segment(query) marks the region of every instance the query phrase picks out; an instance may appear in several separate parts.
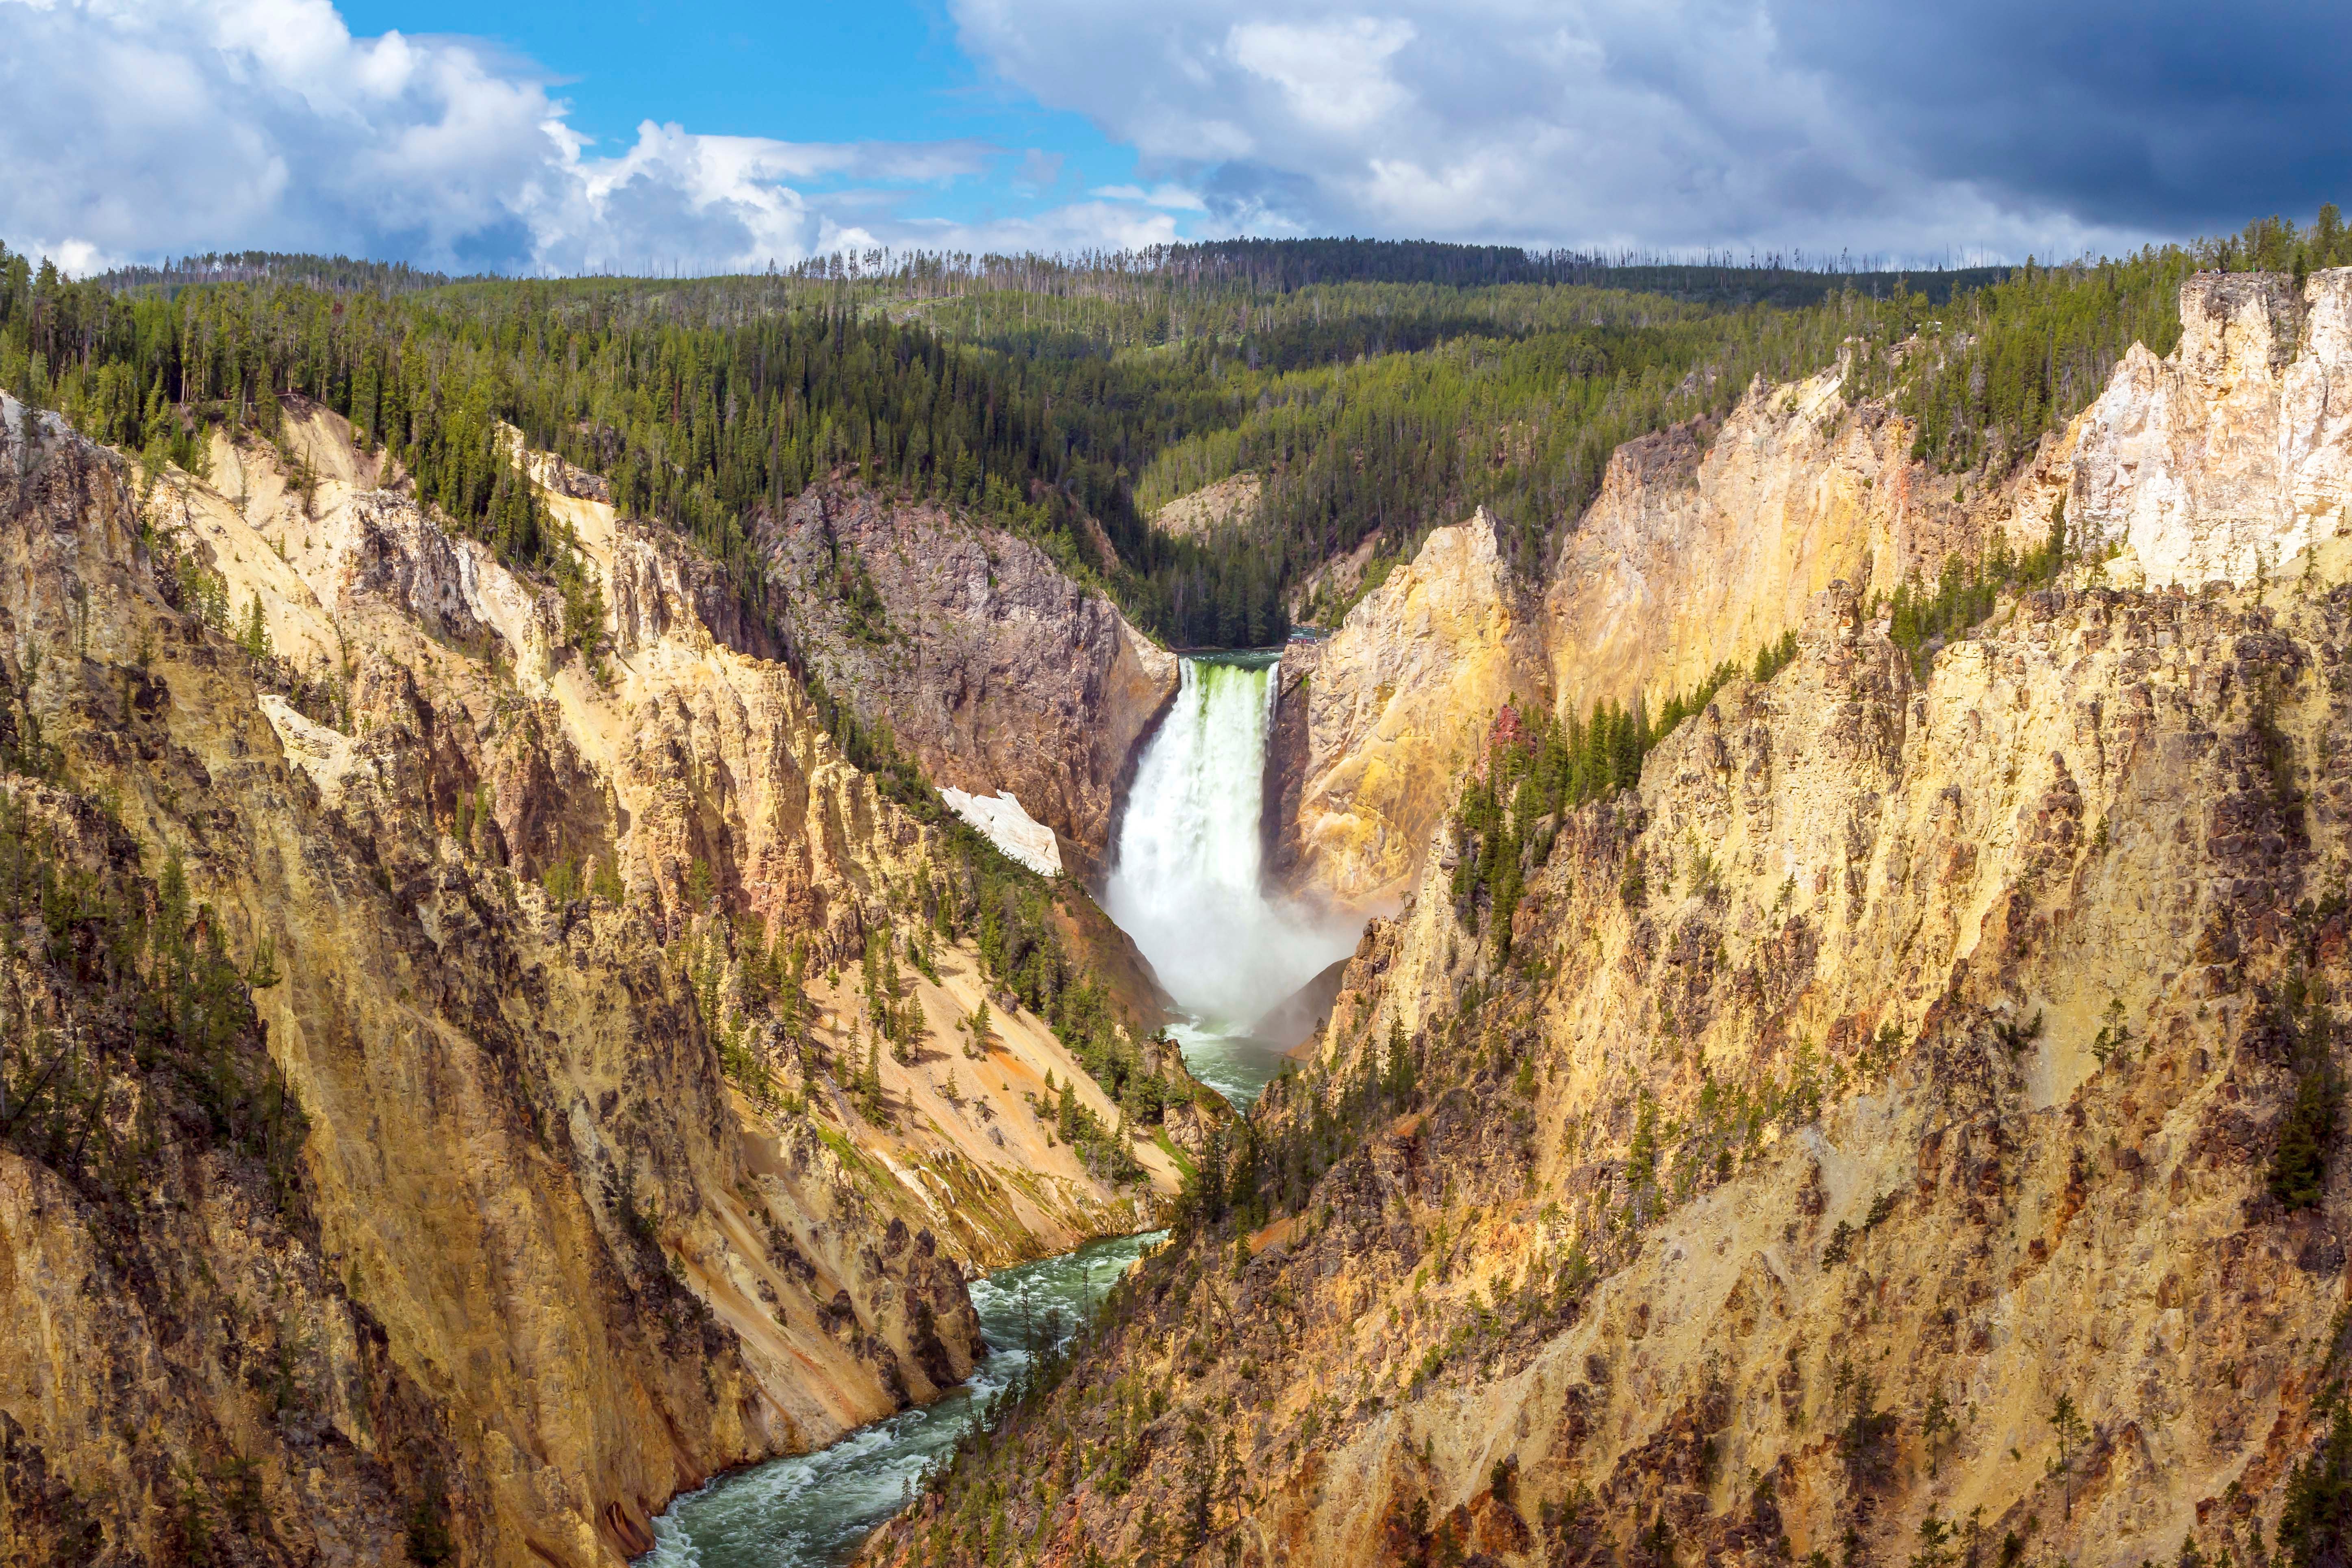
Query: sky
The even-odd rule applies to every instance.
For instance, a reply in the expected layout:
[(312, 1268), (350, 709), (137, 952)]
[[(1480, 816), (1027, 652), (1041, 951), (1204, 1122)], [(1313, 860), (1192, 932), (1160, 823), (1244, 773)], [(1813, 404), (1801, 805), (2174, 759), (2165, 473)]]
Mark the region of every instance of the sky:
[(2352, 6), (2300, 0), (1979, 0), (1966, 7), (1870, 0), (883, 0), (667, 5), (588, 0), (0, 0), (0, 242), (78, 271), (219, 248), (343, 252), (451, 270), (546, 273), (748, 270), (850, 248), (1069, 252), (1230, 236), (1355, 235), (1688, 254), (1780, 250), (1920, 262), (2070, 256), (2222, 231), (2270, 212), (2302, 218), (2352, 187), (2352, 118), (2335, 79), (2352, 55)]

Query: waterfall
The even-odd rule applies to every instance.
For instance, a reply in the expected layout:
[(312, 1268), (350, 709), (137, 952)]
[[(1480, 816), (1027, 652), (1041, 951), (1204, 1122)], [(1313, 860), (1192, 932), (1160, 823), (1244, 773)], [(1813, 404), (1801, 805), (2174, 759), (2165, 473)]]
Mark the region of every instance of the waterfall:
[[(1176, 702), (1138, 765), (1104, 901), (1194, 1021), (1173, 1029), (1196, 1075), (1244, 1107), (1277, 1068), (1285, 1041), (1253, 1040), (1244, 1028), (1355, 943), (1355, 930), (1270, 902), (1263, 893), (1260, 810), (1274, 693), (1273, 658), (1265, 654), (1184, 659)], [(783, 1458), (723, 1477), (675, 1502), (656, 1522), (651, 1566), (836, 1563), (899, 1504), (908, 1485), (949, 1452), (1030, 1357), (1010, 1347), (992, 1352), (967, 1384), (933, 1405), (885, 1419), (814, 1454)], [(1099, 1242), (1080, 1251), (998, 1272), (971, 1292), (992, 1345), (1021, 1346), (1031, 1330), (1030, 1306), (1051, 1306), (1074, 1326), (1097, 1300), (1096, 1263), (1107, 1287), (1154, 1237)]]
[(1175, 702), (1139, 763), (1127, 805), (1105, 899), (1106, 910), (1131, 936), (1177, 1004), (1206, 1022), (1231, 1028), (1247, 1025), (1354, 945), (1355, 931), (1268, 900), (1262, 887), (1262, 785), (1275, 693), (1272, 655), (1184, 658)]

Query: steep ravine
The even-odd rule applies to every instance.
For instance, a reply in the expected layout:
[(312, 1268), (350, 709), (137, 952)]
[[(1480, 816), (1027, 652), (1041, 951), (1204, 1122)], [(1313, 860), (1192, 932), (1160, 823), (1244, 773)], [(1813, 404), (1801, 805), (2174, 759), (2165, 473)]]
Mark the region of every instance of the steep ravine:
[[(1244, 1110), (1283, 1062), (1283, 1040), (1255, 1039), (1246, 1026), (1353, 941), (1337, 929), (1318, 929), (1266, 897), (1261, 872), (1258, 821), (1273, 658), (1263, 654), (1185, 658), (1180, 693), (1136, 771), (1105, 896), (1106, 910), (1121, 921), (1187, 1013), (1171, 1032), (1192, 1072)], [(1105, 1290), (1160, 1234), (1155, 1231), (998, 1271), (972, 1288), (993, 1351), (961, 1392), (936, 1405), (884, 1420), (816, 1454), (751, 1468), (681, 1500), (655, 1525), (662, 1544), (651, 1563), (814, 1567), (835, 1563), (897, 1507), (928, 1466), (948, 1456), (1045, 1348), (1060, 1349), (1083, 1325), (1098, 1268)], [(1163, 1115), (1163, 1131), (1196, 1159), (1219, 1146), (1219, 1124), (1195, 1106)]]
[[(1969, 637), (1916, 663), (1850, 581), (1803, 597), (1796, 658), (1764, 683), (1736, 679), (1647, 757), (1637, 788), (1513, 829), (1525, 881), (1502, 963), (1489, 883), (1454, 875), (1486, 843), (1434, 820), (1400, 914), (1367, 932), (1310, 1068), (1268, 1092), (1227, 1181), (1058, 1385), (866, 1548), (869, 1562), (968, 1563), (1015, 1541), (1037, 1561), (1255, 1563), (2086, 1563), (2291, 1557), (2299, 1466), (2321, 1463), (2329, 1392), (2352, 1368), (2343, 1328), (2352, 1189), (2336, 1111), (2301, 1145), (2289, 1112), (2341, 1083), (2351, 846), (2352, 543), (2341, 538), (2334, 337), (2349, 291), (2343, 273), (2318, 276), (2292, 311), (2280, 280), (2199, 279), (2175, 362), (2126, 361), (2101, 403), (2019, 483), (2019, 528), (2046, 518), (2033, 474), (2062, 473), (2078, 557), (2057, 585), (2013, 596)], [(1472, 733), (1465, 762), (1511, 771), (1521, 725)]]
[[(1025, 1535), (1047, 1510), (1043, 1561), (1119, 1560), (1177, 1519), (1214, 1560), (1274, 1563), (1664, 1561), (1635, 1539), (1663, 1521), (1675, 1552), (1759, 1562), (1818, 1550), (1901, 1561), (1926, 1517), (1975, 1522), (1988, 1554), (2013, 1531), (2038, 1560), (2124, 1563), (2277, 1524), (2289, 1468), (2307, 1451), (2343, 1292), (2346, 1173), (2316, 1208), (2290, 1214), (2268, 1192), (2269, 1164), (2310, 1029), (2297, 973), (2333, 993), (2349, 979), (2342, 911), (2352, 780), (2327, 733), (2340, 721), (2352, 590), (2328, 587), (2269, 602), (2078, 589), (2042, 594), (1920, 682), (1845, 595), (1826, 597), (1794, 664), (1766, 688), (1739, 683), (1651, 757), (1639, 793), (1564, 822), (1514, 922), (1519, 967), (1497, 973), (1454, 908), (1439, 861), (1398, 921), (1378, 926), (1356, 956), (1318, 1068), (1260, 1118), (1274, 1148), (1339, 1157), (1302, 1205), (1235, 1253), (1215, 1236), (1123, 1301), (1111, 1338), (1000, 1451), (1009, 1526)], [(959, 1561), (976, 1519), (956, 1496), (878, 1544), (877, 1561)], [(1335, 1105), (1339, 1138), (1309, 1113), (1387, 1066), (1393, 1023), (1419, 1081), (1409, 1094)], [(2084, 1422), (2061, 1478), (2049, 1414), (2063, 1393)]]
[[(0, 1561), (182, 1560), (614, 1563), (650, 1543), (646, 1522), (670, 1495), (731, 1464), (811, 1447), (961, 1379), (982, 1349), (963, 1272), (1145, 1225), (1175, 1185), (1175, 1163), (1146, 1140), (1135, 1182), (1106, 1183), (1055, 1131), (1046, 1074), (1105, 1126), (1122, 1112), (1029, 1011), (992, 995), (991, 1037), (968, 1057), (952, 1025), (984, 995), (971, 944), (936, 937), (936, 983), (893, 961), (931, 1022), (931, 1043), (904, 1061), (867, 1047), (878, 1122), (851, 1107), (866, 1001), (853, 993), (870, 932), (919, 933), (962, 862), (834, 750), (795, 680), (704, 564), (594, 500), (595, 485), (536, 461), (551, 510), (576, 531), (608, 608), (594, 655), (566, 647), (560, 601), (418, 508), (333, 416), (291, 412), (280, 441), (316, 481), (303, 492), (268, 444), (215, 442), (208, 483), (173, 474), (144, 494), (131, 466), (9, 401), (0, 481), (0, 668), (12, 728), (0, 787), (37, 860), (86, 874), (85, 916), (35, 898), (52, 931), (8, 959), (11, 1005), (40, 1026), (11, 1041), (0, 1168)], [(189, 987), (163, 962), (191, 952), (207, 1009), (156, 1037), (138, 987)], [(791, 949), (814, 1015), (799, 1032), (762, 1025), (758, 997)]]

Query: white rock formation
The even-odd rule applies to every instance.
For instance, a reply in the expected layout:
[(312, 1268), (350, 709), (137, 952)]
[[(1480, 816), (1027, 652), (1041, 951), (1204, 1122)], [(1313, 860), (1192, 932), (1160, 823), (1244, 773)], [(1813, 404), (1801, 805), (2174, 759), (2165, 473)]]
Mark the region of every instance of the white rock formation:
[(2137, 344), (2127, 353), (2081, 426), (2067, 511), (2078, 543), (2088, 549), (2122, 546), (2117, 575), (2154, 586), (2250, 582), (2343, 529), (2352, 487), (2352, 268), (2315, 273), (2297, 297), (2289, 279), (2272, 274), (2200, 274), (2182, 288), (2182, 341), (2163, 361)]

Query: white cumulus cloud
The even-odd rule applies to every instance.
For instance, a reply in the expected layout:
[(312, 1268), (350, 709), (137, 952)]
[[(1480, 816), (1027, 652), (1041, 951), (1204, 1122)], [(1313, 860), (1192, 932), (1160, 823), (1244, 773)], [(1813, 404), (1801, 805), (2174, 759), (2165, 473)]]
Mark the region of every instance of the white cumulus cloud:
[(457, 270), (746, 269), (872, 244), (975, 246), (1032, 235), (1079, 247), (1174, 237), (1172, 226), (1153, 203), (1093, 200), (1011, 221), (959, 225), (904, 216), (910, 197), (985, 177), (1018, 154), (975, 142), (803, 143), (709, 134), (646, 121), (625, 149), (599, 149), (575, 132), (537, 68), (478, 40), (444, 37), (354, 37), (331, 0), (0, 0), (0, 240), (82, 272), (121, 261), (214, 249), (339, 250)]
[(1385, 116), (1409, 106), (1413, 96), (1390, 74), (1389, 60), (1417, 36), (1411, 21), (1354, 16), (1304, 23), (1248, 22), (1232, 26), (1223, 52), (1246, 72), (1280, 88), (1286, 111), (1299, 123), (1323, 132), (1345, 135), (1361, 134)]

